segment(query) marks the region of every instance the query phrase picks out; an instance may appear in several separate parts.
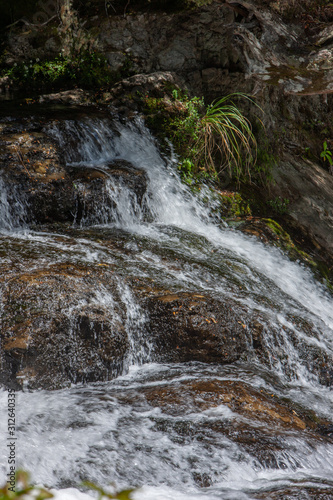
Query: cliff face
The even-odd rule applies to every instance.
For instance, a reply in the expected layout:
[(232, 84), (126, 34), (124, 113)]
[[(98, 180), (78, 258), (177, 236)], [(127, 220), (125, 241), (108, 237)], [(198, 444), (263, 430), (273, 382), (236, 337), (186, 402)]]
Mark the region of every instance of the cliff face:
[[(66, 48), (72, 32), (76, 44), (93, 47), (106, 56), (115, 75), (127, 67), (132, 74), (150, 75), (159, 72), (169, 72), (173, 78), (180, 79), (192, 95), (205, 96), (206, 102), (236, 91), (254, 95), (263, 112), (261, 117), (267, 134), (267, 152), (274, 152), (275, 160), (272, 165), (275, 182), (262, 195), (289, 200), (289, 224), (302, 229), (318, 249), (333, 257), (333, 177), (320, 156), (326, 141), (328, 150), (333, 146), (332, 133), (333, 53), (333, 26), (328, 15), (322, 14), (321, 21), (296, 18), (283, 2), (270, 2), (262, 0), (240, 0), (236, 3), (217, 1), (193, 11), (171, 13), (157, 12), (130, 12), (126, 15), (98, 14), (84, 19), (83, 28), (69, 23), (64, 35), (64, 23), (58, 29), (50, 23), (42, 27), (26, 29), (10, 33), (6, 55), (7, 61), (13, 63), (26, 59), (53, 57)], [(118, 87), (123, 94), (145, 92), (147, 78), (138, 79), (134, 76)], [(244, 111), (250, 116), (259, 113), (249, 105)], [(288, 22), (281, 14), (289, 14)]]

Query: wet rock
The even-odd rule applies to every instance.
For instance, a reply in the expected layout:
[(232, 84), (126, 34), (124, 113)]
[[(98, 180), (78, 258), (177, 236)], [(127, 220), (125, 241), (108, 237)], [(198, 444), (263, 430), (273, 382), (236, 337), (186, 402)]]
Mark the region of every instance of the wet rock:
[[(261, 392), (246, 384), (238, 381), (223, 381), (213, 380), (211, 381), (180, 382), (176, 387), (169, 387), (154, 389), (145, 391), (145, 395), (148, 401), (155, 406), (157, 404), (165, 412), (174, 415), (183, 413), (187, 414), (197, 411), (204, 411), (221, 405), (225, 405), (233, 411), (250, 419), (255, 419), (276, 426), (280, 428), (304, 430), (307, 426), (306, 422), (300, 418), (287, 407), (283, 406), (267, 396), (263, 391)], [(311, 420), (309, 423), (312, 429), (313, 427)]]
[[(98, 48), (108, 59), (113, 72), (123, 72), (126, 63), (136, 75), (123, 80), (105, 93), (103, 100), (119, 107), (126, 116), (140, 109), (138, 103), (147, 92), (159, 98), (165, 84), (186, 88), (194, 95), (204, 95), (207, 103), (237, 90), (255, 95), (264, 112), (260, 117), (263, 121), (271, 144), (277, 143), (277, 157), (272, 195), (290, 199), (290, 213), (300, 232), (308, 233), (326, 252), (332, 254), (331, 230), (332, 224), (331, 210), (332, 188), (328, 175), (321, 175), (320, 154), (323, 142), (332, 136), (332, 86), (331, 82), (332, 56), (332, 31), (330, 25), (322, 25), (331, 19), (325, 11), (332, 7), (318, 8), (321, 24), (314, 20), (305, 23), (319, 25), (319, 32), (310, 43), (304, 27), (304, 19), (290, 14), (298, 9), (306, 14), (304, 5), (291, 6), (286, 2), (243, 1), (227, 3), (213, 2), (194, 11), (168, 13), (158, 12), (132, 13), (128, 15), (100, 16), (98, 25), (88, 19), (86, 28), (98, 42)], [(28, 57), (43, 59), (54, 56), (54, 44), (47, 44), (53, 39), (47, 25), (44, 30), (28, 32), (19, 29), (10, 33), (6, 55), (8, 63), (19, 62)], [(85, 103), (87, 98), (84, 92), (76, 90), (41, 97), (59, 103)], [(242, 110), (254, 123), (259, 110), (248, 103), (242, 103)], [(316, 159), (311, 166), (301, 158), (305, 150), (311, 151)], [(66, 189), (59, 181), (56, 191)], [(264, 187), (261, 196), (266, 197), (268, 189)], [(56, 216), (52, 214), (46, 214), (45, 220)], [(43, 43), (37, 43), (37, 38), (43, 36)], [(36, 200), (37, 209), (43, 201)], [(307, 175), (304, 181), (302, 170)], [(69, 207), (62, 207), (69, 213)], [(59, 198), (54, 205), (59, 206)]]
[(253, 347), (255, 350), (262, 351), (264, 347), (263, 337), (264, 327), (259, 321), (255, 321), (249, 326), (251, 327), (252, 339)]
[(3, 119), (1, 125), (2, 131), (0, 141), (0, 148), (2, 163), (1, 175), (8, 187), (9, 194), (12, 190), (12, 185), (19, 189), (21, 197), (26, 203), (26, 222), (34, 220), (44, 222), (50, 220), (65, 221), (72, 217), (73, 204), (71, 200), (72, 188), (70, 179), (66, 171), (62, 153), (58, 148), (56, 143), (42, 131), (43, 126), (42, 122), (37, 123), (28, 118), (18, 119), (7, 122)]
[[(39, 388), (54, 389), (74, 383), (107, 380), (122, 372), (125, 355), (130, 346), (124, 326), (125, 307), (119, 298), (113, 302), (118, 290), (112, 283), (112, 277), (105, 269), (94, 272), (89, 268), (70, 265), (52, 265), (47, 268), (19, 274), (3, 282), (3, 309), (1, 317), (2, 370), (1, 383), (8, 385), (25, 385), (32, 389)], [(104, 303), (100, 302), (103, 295)], [(95, 284), (98, 279), (99, 286)]]
[(333, 489), (329, 486), (325, 488), (305, 486), (293, 486), (295, 487), (283, 488), (279, 488), (271, 490), (266, 490), (263, 492), (254, 494), (253, 498), (260, 500), (268, 500), (266, 499), (275, 500), (330, 500), (333, 496)]
[(49, 104), (55, 104), (78, 105), (76, 104), (83, 105), (90, 105), (93, 99), (90, 93), (81, 89), (73, 89), (65, 91), (50, 94), (46, 94), (42, 95), (38, 98), (39, 103), (44, 104), (48, 103)]
[(133, 191), (136, 195), (138, 203), (140, 204), (144, 195), (146, 194), (147, 190), (147, 182), (148, 180), (146, 172), (144, 170), (136, 168), (130, 163), (124, 160), (117, 160), (110, 163), (108, 163), (107, 167), (110, 178), (116, 181), (121, 182), (121, 184)]
[(236, 228), (244, 233), (252, 235), (256, 237), (266, 244), (270, 244), (279, 248), (280, 248), (287, 253), (290, 259), (299, 261), (309, 266), (314, 270), (317, 270), (317, 265), (313, 259), (304, 251), (297, 247), (290, 236), (282, 227), (279, 223), (272, 219), (250, 217), (238, 225)]
[(333, 177), (327, 172), (313, 162), (304, 160), (296, 162), (293, 161), (287, 164), (280, 164), (278, 169), (275, 170), (274, 176), (277, 183), (272, 189), (273, 196), (279, 196), (290, 200), (289, 213), (289, 217), (298, 228), (303, 229), (303, 233), (313, 239), (317, 244), (319, 248), (322, 247), (332, 259), (333, 257), (333, 235), (332, 231), (333, 223), (333, 205), (332, 201), (333, 185)]
[[(258, 465), (267, 468), (285, 468), (291, 465), (288, 457), (292, 447), (288, 437), (299, 435), (313, 445), (319, 445), (322, 441), (320, 426), (307, 416), (306, 412), (280, 401), (276, 397), (262, 389), (257, 389), (241, 381), (221, 380), (199, 381), (195, 380), (170, 384), (160, 387), (147, 388), (143, 392), (146, 399), (153, 407), (161, 408), (161, 414), (157, 421), (157, 426), (162, 429), (164, 425), (171, 428), (175, 438), (185, 443), (194, 438), (209, 442), (214, 432), (215, 440), (219, 434), (240, 445), (240, 449), (253, 456)], [(172, 415), (173, 419), (165, 421), (164, 414)], [(200, 413), (200, 420), (192, 418), (196, 413)], [(176, 417), (182, 416), (181, 423)]]
[(245, 334), (246, 326), (243, 321), (244, 310), (229, 299), (223, 302), (202, 295), (181, 293), (159, 296), (147, 300), (146, 306), (149, 313), (149, 329), (155, 344), (154, 356), (158, 359), (164, 361), (195, 361), (225, 363), (233, 362), (241, 357), (247, 346)]
[(24, 206), (24, 216), (22, 222), (40, 224), (53, 222), (90, 223), (105, 223), (112, 220), (112, 212), (117, 208), (116, 197), (112, 195), (112, 187), (126, 186), (130, 192), (134, 202), (140, 205), (147, 188), (147, 178), (144, 171), (136, 168), (128, 162), (120, 160), (94, 168), (86, 166), (68, 167), (65, 162), (63, 149), (44, 129), (45, 121), (35, 122), (28, 118), (17, 119), (8, 122), (4, 119), (0, 125), (1, 129), (0, 142), (0, 154), (2, 162), (1, 176), (6, 185), (10, 205), (15, 206), (18, 196)]
[(118, 207), (117, 191), (127, 188), (128, 192), (128, 197), (134, 209), (142, 204), (144, 195), (147, 189), (147, 175), (144, 170), (135, 168), (131, 163), (123, 160), (119, 160), (94, 168), (82, 166), (69, 169), (69, 174), (73, 187), (73, 200), (75, 204), (75, 217), (74, 219), (76, 224), (86, 224), (108, 223), (113, 222), (121, 215), (122, 207)]

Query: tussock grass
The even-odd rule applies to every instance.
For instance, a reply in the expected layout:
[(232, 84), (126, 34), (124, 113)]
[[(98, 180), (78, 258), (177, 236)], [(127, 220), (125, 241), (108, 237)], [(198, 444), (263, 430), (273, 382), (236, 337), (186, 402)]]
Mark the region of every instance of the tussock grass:
[(252, 130), (251, 122), (242, 113), (233, 100), (235, 98), (243, 98), (249, 100), (258, 107), (250, 97), (242, 93), (235, 93), (226, 96), (212, 103), (207, 109), (205, 115), (201, 117), (200, 124), (198, 128), (197, 138), (194, 146), (197, 151), (197, 161), (205, 166), (204, 168), (210, 171), (219, 173), (228, 168), (231, 177), (233, 174), (238, 180), (242, 175), (251, 179), (250, 166), (255, 164), (257, 155), (257, 142)]

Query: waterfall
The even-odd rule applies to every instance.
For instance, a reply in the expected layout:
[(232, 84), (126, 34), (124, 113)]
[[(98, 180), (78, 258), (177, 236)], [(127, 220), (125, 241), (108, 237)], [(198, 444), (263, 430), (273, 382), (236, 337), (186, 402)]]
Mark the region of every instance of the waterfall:
[[(87, 280), (88, 272), (72, 279), (84, 283), (86, 293), (81, 302), (58, 304), (70, 324), (69, 334), (75, 337), (81, 312), (86, 309), (112, 313), (115, 328), (120, 325), (130, 347), (118, 376), (112, 380), (75, 385), (55, 391), (21, 392), (18, 398), (18, 464), (31, 470), (34, 481), (59, 489), (78, 486), (85, 478), (105, 487), (112, 481), (120, 488), (132, 486), (143, 487), (132, 496), (138, 500), (176, 500), (259, 499), (281, 490), (285, 499), (314, 498), (333, 493), (333, 448), (329, 423), (332, 419), (332, 390), (320, 375), (321, 365), (333, 361), (333, 298), (304, 266), (287, 258), (283, 253), (229, 227), (212, 215), (212, 207), (179, 181), (176, 157), (161, 154), (157, 143), (140, 119), (125, 123), (115, 119), (87, 117), (79, 120), (54, 121), (43, 129), (62, 147), (68, 169), (97, 169), (107, 176), (103, 189), (103, 203), (90, 203), (90, 211), (84, 206), (85, 186), (79, 179), (76, 183), (77, 196), (83, 206), (81, 219), (73, 213), (73, 223), (68, 232), (15, 231), (24, 223), (25, 200), (2, 179), (0, 205), (1, 228), (12, 261), (19, 262), (23, 254), (27, 268), (90, 267), (105, 269), (95, 284)], [(251, 345), (247, 356), (229, 365), (193, 362), (157, 364), (152, 356), (154, 346), (148, 335), (149, 315), (137, 298), (142, 286), (148, 296), (151, 288), (162, 294), (184, 293), (206, 295), (222, 302), (228, 299), (260, 319), (266, 359), (262, 359)], [(140, 197), (132, 186), (112, 174), (116, 161), (123, 161), (145, 175), (145, 192)], [(327, 424), (320, 424), (321, 434), (311, 428), (304, 428), (302, 408)], [(56, 492), (56, 498), (81, 497), (77, 490)], [(0, 419), (6, 421), (4, 390), (1, 394)], [(281, 409), (286, 403), (294, 405), (287, 415)], [(5, 459), (5, 443), (0, 442), (0, 457)], [(292, 427), (290, 413), (297, 423)], [(7, 472), (0, 467), (1, 478)], [(93, 320), (89, 329), (94, 333)]]
[(12, 231), (10, 230), (21, 228), (25, 226), (26, 214), (26, 201), (19, 192), (18, 188), (15, 186), (9, 186), (0, 175), (0, 231)]
[[(227, 261), (231, 262), (231, 268), (224, 271), (226, 275), (218, 284), (214, 283), (214, 291), (230, 292), (230, 282), (236, 277), (240, 279), (244, 289), (242, 294), (237, 294), (236, 300), (265, 312), (271, 317), (270, 322), (280, 332), (277, 338), (267, 333), (266, 339), (272, 352), (272, 359), (285, 359), (279, 368), (288, 371), (302, 378), (304, 374), (304, 363), (285, 333), (286, 327), (293, 330), (303, 343), (320, 346), (333, 355), (333, 339), (331, 334), (333, 326), (333, 311), (331, 298), (322, 286), (316, 283), (310, 272), (301, 265), (290, 261), (279, 249), (265, 247), (262, 243), (229, 228), (224, 228), (210, 219), (210, 206), (205, 206), (178, 178), (175, 167), (176, 159), (162, 157), (155, 140), (139, 119), (131, 123), (111, 122), (107, 119), (88, 119), (83, 122), (69, 121), (52, 124), (47, 131), (64, 147), (68, 143), (76, 146), (66, 148), (66, 159), (69, 165), (82, 165), (106, 169), (106, 164), (118, 159), (125, 160), (147, 173), (148, 181), (146, 192), (142, 202), (138, 203), (135, 193), (120, 183), (108, 182), (106, 186), (105, 206), (97, 207), (95, 217), (90, 215), (90, 221), (102, 221), (104, 225), (112, 225), (165, 246), (171, 245), (184, 255), (201, 260), (212, 259), (210, 253), (214, 252), (214, 267), (220, 272), (219, 266)], [(296, 328), (286, 317), (287, 313), (301, 316), (310, 320), (316, 317), (316, 323), (320, 330), (320, 340), (312, 339)], [(190, 274), (183, 276), (183, 281), (195, 281), (200, 290), (210, 290), (213, 286), (192, 270)], [(189, 247), (186, 242), (189, 236), (201, 239), (201, 248)], [(263, 299), (268, 293), (275, 312), (273, 317), (271, 303), (267, 309)]]

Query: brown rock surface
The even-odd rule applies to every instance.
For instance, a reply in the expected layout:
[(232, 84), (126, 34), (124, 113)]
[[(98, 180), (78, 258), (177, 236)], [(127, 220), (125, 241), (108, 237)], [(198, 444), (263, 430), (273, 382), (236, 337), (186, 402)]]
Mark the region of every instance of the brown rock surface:
[(194, 361), (228, 363), (235, 361), (246, 351), (247, 346), (245, 333), (246, 326), (243, 321), (244, 310), (229, 299), (224, 302), (218, 301), (204, 295), (180, 293), (158, 296), (147, 300), (146, 306), (149, 313), (149, 326), (155, 345), (155, 356), (164, 361)]
[[(10, 276), (2, 275), (3, 305), (1, 325), (2, 357), (1, 361), (2, 383), (17, 384), (25, 383), (31, 388), (58, 388), (73, 382), (82, 382), (111, 379), (122, 371), (124, 357), (128, 349), (129, 345), (124, 325), (124, 312), (119, 301), (113, 307), (112, 296), (115, 287), (109, 282), (112, 278), (105, 269), (93, 271), (84, 266), (58, 264)], [(99, 287), (108, 286), (104, 291), (105, 300), (109, 298), (110, 304), (99, 303), (96, 281), (99, 277)]]

